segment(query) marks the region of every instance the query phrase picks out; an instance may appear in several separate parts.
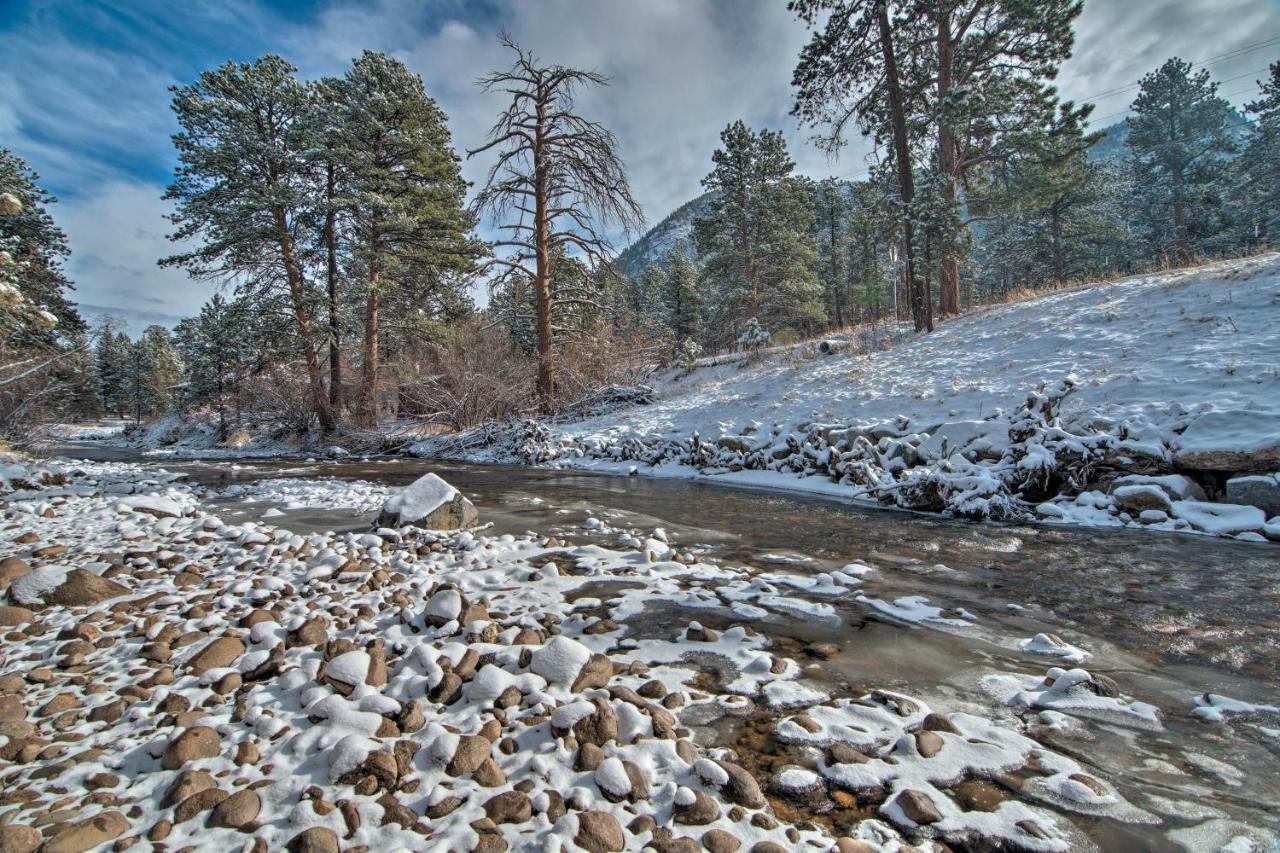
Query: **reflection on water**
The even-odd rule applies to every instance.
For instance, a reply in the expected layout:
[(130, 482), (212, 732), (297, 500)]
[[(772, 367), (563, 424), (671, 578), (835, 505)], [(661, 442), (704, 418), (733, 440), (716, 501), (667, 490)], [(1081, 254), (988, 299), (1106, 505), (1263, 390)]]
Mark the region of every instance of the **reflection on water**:
[[(1210, 691), (1257, 703), (1280, 704), (1280, 548), (1265, 545), (1142, 531), (967, 523), (796, 495), (720, 487), (713, 483), (395, 459), (307, 463), (292, 461), (157, 461), (212, 490), (272, 477), (329, 477), (398, 486), (434, 470), (469, 496), (496, 534), (535, 530), (586, 541), (581, 524), (588, 515), (643, 533), (662, 526), (681, 549), (771, 572), (818, 572), (862, 559), (879, 569), (866, 580), (864, 594), (880, 599), (923, 594), (939, 606), (964, 608), (976, 617), (973, 627), (946, 632), (903, 626), (852, 600), (837, 601), (840, 624), (774, 616), (752, 627), (776, 638), (781, 652), (805, 660), (811, 676), (849, 693), (880, 687), (917, 695), (938, 707), (990, 715), (1004, 713), (977, 686), (982, 675), (993, 672), (1041, 673), (1055, 662), (1020, 652), (1016, 640), (1051, 631), (1094, 653), (1086, 667), (1117, 679), (1125, 693), (1162, 708), (1165, 731), (1138, 735), (1120, 725), (1091, 725), (1091, 742), (1051, 743), (1106, 775), (1134, 802), (1165, 817), (1166, 831), (1191, 800), (1257, 826), (1274, 826), (1273, 804), (1280, 802), (1279, 739), (1262, 728), (1280, 729), (1280, 720), (1215, 728), (1189, 717), (1194, 695)], [(1082, 828), (1104, 849), (1170, 849), (1167, 837), (1152, 829), (1125, 827), (1106, 821), (1086, 821)], [(288, 511), (270, 522), (296, 530), (370, 528), (368, 515), (314, 508)], [(734, 616), (700, 610), (695, 616), (669, 606), (634, 622), (647, 630), (673, 634), (693, 617), (713, 628), (728, 627)], [(1225, 760), (1246, 774), (1247, 783), (1235, 786), (1194, 762), (1196, 751)], [(268, 504), (229, 501), (218, 508), (236, 521), (260, 517)], [(835, 642), (839, 652), (819, 663), (803, 655), (806, 643)], [(809, 556), (810, 562), (778, 561), (778, 554)], [(1179, 767), (1182, 777), (1151, 771), (1168, 765)]]

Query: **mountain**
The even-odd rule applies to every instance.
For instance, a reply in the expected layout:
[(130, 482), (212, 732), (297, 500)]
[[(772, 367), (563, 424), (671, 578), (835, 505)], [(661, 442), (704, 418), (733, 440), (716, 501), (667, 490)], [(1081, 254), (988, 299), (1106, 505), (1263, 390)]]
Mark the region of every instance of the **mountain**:
[(633, 279), (638, 279), (650, 262), (665, 267), (666, 254), (680, 242), (684, 240), (686, 252), (691, 258), (695, 257), (692, 233), (693, 221), (706, 211), (711, 197), (709, 193), (704, 193), (679, 207), (622, 252), (615, 261), (620, 270)]

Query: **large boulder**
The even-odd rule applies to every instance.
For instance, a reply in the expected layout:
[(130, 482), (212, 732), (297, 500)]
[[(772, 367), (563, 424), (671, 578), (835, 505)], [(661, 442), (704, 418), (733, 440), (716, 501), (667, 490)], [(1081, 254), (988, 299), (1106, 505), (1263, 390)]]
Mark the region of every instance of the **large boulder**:
[(1174, 463), (1179, 467), (1191, 470), (1243, 473), (1265, 473), (1280, 470), (1280, 415), (1262, 412), (1238, 411), (1208, 412), (1196, 418), (1176, 440)]
[(384, 504), (376, 522), (378, 526), (396, 527), (409, 525), (432, 530), (452, 530), (470, 528), (478, 523), (478, 513), (474, 505), (456, 489), (435, 474), (428, 473), (388, 499)]

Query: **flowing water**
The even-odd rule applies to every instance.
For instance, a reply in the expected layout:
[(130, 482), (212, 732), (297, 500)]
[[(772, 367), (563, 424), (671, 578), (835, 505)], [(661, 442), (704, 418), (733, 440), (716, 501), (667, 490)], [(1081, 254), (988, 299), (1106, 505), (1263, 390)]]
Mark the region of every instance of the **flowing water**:
[[(897, 621), (853, 599), (834, 602), (841, 622), (775, 617), (752, 627), (777, 638), (781, 652), (807, 661), (808, 675), (854, 695), (878, 687), (918, 696), (938, 709), (1008, 717), (979, 683), (991, 673), (1043, 674), (1055, 661), (1021, 652), (1017, 641), (1049, 631), (1092, 653), (1087, 669), (1113, 677), (1125, 694), (1161, 708), (1163, 730), (1142, 732), (1117, 720), (1089, 720), (1089, 736), (1056, 742), (1052, 733), (1036, 736), (1112, 781), (1131, 802), (1160, 816), (1160, 828), (1078, 817), (1077, 824), (1104, 850), (1176, 850), (1169, 833), (1213, 814), (1254, 827), (1280, 831), (1280, 716), (1244, 717), (1224, 727), (1190, 717), (1195, 696), (1211, 692), (1256, 704), (1280, 706), (1280, 546), (1127, 530), (966, 523), (793, 494), (719, 487), (715, 483), (395, 459), (309, 463), (273, 460), (156, 461), (213, 490), (260, 479), (329, 477), (398, 486), (434, 470), (471, 498), (494, 533), (534, 531), (609, 545), (609, 539), (582, 529), (588, 516), (643, 534), (661, 526), (676, 546), (714, 560), (776, 572), (819, 572), (860, 560), (877, 567), (862, 589), (865, 595), (884, 601), (923, 595), (935, 606), (962, 609), (975, 617), (971, 627), (941, 630)], [(339, 509), (290, 509), (270, 522), (293, 530), (369, 530), (371, 515)], [(689, 613), (669, 606), (646, 614), (641, 631), (673, 634), (694, 618), (715, 629), (731, 624), (732, 614)], [(259, 516), (270, 504), (215, 499), (218, 511), (237, 521)], [(1220, 840), (1207, 831), (1178, 838), (1186, 849), (1217, 849), (1234, 831), (1226, 828)], [(808, 661), (802, 652), (815, 642), (834, 643), (840, 650), (828, 660)], [(127, 452), (81, 447), (64, 450), (66, 456), (128, 458)], [(742, 733), (723, 721), (709, 725), (705, 733), (729, 743)]]

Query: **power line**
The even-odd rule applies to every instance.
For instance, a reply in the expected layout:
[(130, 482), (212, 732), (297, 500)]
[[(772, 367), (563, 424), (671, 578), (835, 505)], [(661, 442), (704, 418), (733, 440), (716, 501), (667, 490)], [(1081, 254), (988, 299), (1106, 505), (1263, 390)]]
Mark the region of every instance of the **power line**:
[[(1202, 68), (1258, 50), (1280, 43), (1280, 36), (1275, 36), (1263, 41), (1243, 46), (1234, 50), (1208, 58), (1200, 62), (1191, 63), (1191, 68)], [(1082, 98), (1080, 102), (1091, 102), (1119, 95), (1139, 87), (1140, 83), (1137, 82), (1106, 90), (1098, 94)]]
[[(1265, 72), (1269, 68), (1265, 68), (1254, 71), (1233, 77), (1223, 81), (1220, 81), (1219, 85), (1250, 77)], [(1104, 116), (1097, 118), (1090, 118), (1088, 123), (1102, 122), (1108, 119), (1125, 115), (1133, 110), (1130, 108)], [(1230, 94), (1217, 96), (1226, 100), (1253, 91), (1251, 86)]]

